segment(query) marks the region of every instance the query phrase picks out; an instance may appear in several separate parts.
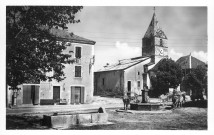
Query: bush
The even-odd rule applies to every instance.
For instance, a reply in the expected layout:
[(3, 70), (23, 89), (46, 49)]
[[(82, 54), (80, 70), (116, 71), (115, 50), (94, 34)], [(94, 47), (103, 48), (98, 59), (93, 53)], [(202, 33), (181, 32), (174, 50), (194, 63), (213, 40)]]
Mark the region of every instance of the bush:
[(195, 101), (185, 102), (183, 105), (183, 107), (194, 107), (207, 108), (207, 100), (197, 100), (199, 101)]

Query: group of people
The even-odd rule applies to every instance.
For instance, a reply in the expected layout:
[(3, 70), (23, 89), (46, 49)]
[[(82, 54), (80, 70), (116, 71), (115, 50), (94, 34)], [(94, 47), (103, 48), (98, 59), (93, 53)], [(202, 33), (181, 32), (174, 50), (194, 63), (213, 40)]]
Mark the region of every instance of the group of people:
[[(166, 103), (171, 100), (172, 102), (173, 108), (179, 107), (183, 107), (182, 106), (185, 101), (186, 92), (184, 92), (173, 90), (173, 92), (172, 93), (168, 93), (165, 95), (163, 94), (159, 96), (160, 101), (163, 105), (164, 107)], [(126, 96), (128, 95), (122, 97), (122, 98), (124, 105), (124, 110), (127, 110), (129, 103), (130, 105), (131, 100), (130, 96)], [(147, 99), (149, 102), (149, 97), (147, 96), (148, 99)]]
[(178, 107), (182, 107), (182, 106), (185, 101), (186, 92), (184, 92), (173, 90), (173, 93), (168, 93), (165, 95), (163, 94), (159, 96), (160, 102), (162, 102), (163, 106), (164, 106), (166, 102), (168, 102), (171, 98), (171, 100), (173, 104), (173, 108)]

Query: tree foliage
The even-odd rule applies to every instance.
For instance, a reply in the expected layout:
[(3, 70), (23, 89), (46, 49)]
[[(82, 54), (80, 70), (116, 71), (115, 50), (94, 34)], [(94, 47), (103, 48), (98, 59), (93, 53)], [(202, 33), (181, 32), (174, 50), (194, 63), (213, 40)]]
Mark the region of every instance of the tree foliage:
[(183, 76), (181, 67), (172, 60), (170, 59), (163, 59), (149, 72), (154, 72), (155, 75), (151, 76), (151, 80), (152, 86), (154, 90), (154, 93), (152, 93), (156, 96), (160, 96), (159, 95), (167, 93), (169, 90), (169, 88), (174, 88), (178, 87), (181, 82)]
[[(191, 89), (193, 93), (194, 97), (195, 96), (194, 98), (201, 98), (199, 97), (202, 96), (202, 93), (204, 89), (207, 96), (207, 67), (201, 65), (197, 66), (194, 70), (193, 68), (190, 73), (187, 74), (184, 78), (183, 82), (184, 86), (188, 89)], [(204, 97), (201, 97), (202, 98)]]
[[(56, 6), (6, 6), (6, 40), (7, 44), (6, 51), (6, 77), (7, 85), (11, 86), (15, 90), (19, 84), (30, 82), (37, 82), (40, 80), (55, 79), (58, 81), (64, 80), (64, 73), (62, 69), (64, 68), (64, 64), (73, 62), (69, 59), (70, 55), (61, 53), (66, 47), (65, 42), (58, 43), (56, 37), (50, 33), (50, 29), (54, 28), (59, 29), (63, 29), (67, 28), (66, 24), (73, 23), (77, 23), (81, 21), (75, 19), (75, 14), (84, 7)], [(55, 75), (51, 76), (47, 76), (46, 73), (53, 70)]]

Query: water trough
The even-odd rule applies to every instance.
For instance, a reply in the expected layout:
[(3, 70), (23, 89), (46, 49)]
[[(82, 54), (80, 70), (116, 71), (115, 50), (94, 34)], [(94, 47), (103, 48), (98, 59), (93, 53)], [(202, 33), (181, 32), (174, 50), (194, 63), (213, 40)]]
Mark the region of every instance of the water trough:
[(94, 112), (90, 112), (78, 114), (59, 114), (55, 113), (52, 115), (43, 115), (43, 125), (45, 125), (52, 128), (69, 128), (76, 125), (89, 124), (103, 124), (108, 122), (108, 112), (107, 114), (104, 108), (99, 108), (98, 111)]

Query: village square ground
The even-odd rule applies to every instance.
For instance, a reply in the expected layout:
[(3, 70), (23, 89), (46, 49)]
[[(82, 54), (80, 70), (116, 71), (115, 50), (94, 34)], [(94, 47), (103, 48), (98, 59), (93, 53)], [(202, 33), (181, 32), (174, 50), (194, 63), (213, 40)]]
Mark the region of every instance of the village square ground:
[[(105, 106), (108, 114), (108, 119), (109, 123), (101, 125), (89, 125), (75, 126), (67, 130), (208, 130), (207, 121), (207, 105), (206, 101), (194, 103), (190, 101), (186, 106), (181, 108), (177, 108), (172, 111), (168, 105), (165, 110), (160, 113), (158, 112), (136, 112), (132, 111), (127, 113), (128, 112), (117, 112), (116, 110), (123, 107), (122, 100), (119, 98), (115, 98), (95, 97), (93, 102), (90, 104), (88, 104), (88, 107), (93, 106), (92, 109), (97, 107), (97, 108), (101, 105)], [(7, 109), (6, 124), (6, 130), (13, 129), (37, 129), (52, 130), (52, 128), (47, 127), (42, 124), (43, 115), (52, 112), (40, 112), (22, 113), (20, 112), (15, 114), (11, 111)], [(90, 110), (80, 105), (75, 105), (80, 111), (82, 107), (84, 111)], [(158, 99), (151, 99), (157, 103)], [(80, 108), (77, 107), (80, 106)]]

